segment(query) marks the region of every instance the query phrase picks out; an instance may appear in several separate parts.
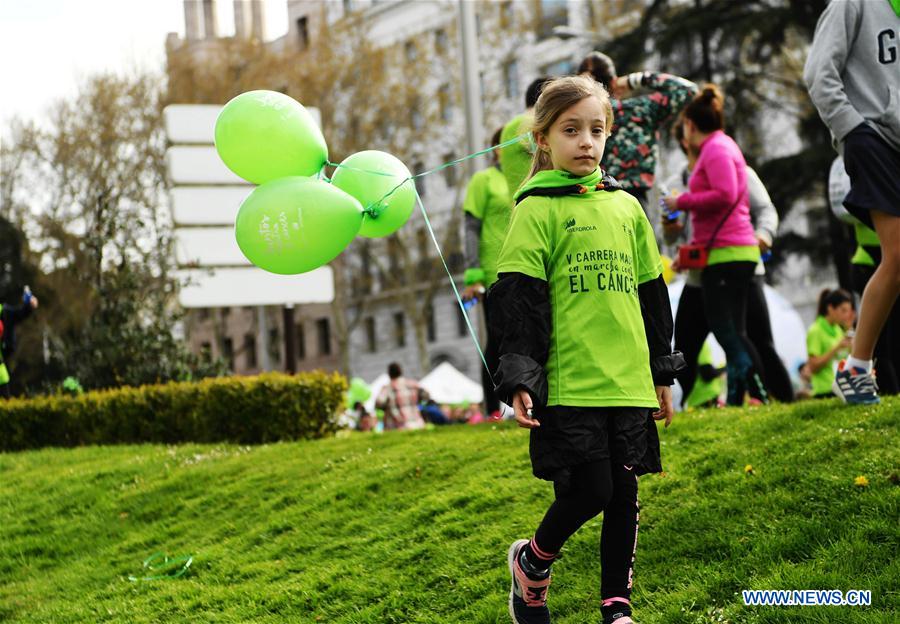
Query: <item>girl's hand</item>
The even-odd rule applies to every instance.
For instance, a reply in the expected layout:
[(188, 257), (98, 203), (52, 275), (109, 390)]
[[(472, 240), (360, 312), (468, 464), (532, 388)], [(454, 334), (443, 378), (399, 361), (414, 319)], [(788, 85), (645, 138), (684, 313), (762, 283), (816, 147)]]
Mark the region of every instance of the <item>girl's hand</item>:
[(668, 427), (674, 417), (674, 409), (671, 390), (670, 386), (656, 386), (655, 389), (660, 409), (653, 412), (653, 419), (658, 420), (665, 419), (664, 427)]
[(540, 427), (540, 422), (533, 418), (532, 413), (533, 404), (530, 394), (525, 390), (517, 390), (513, 397), (513, 406), (515, 419), (520, 427), (530, 429)]
[(677, 196), (673, 194), (674, 195), (669, 195), (662, 198), (662, 200), (666, 205), (668, 211), (671, 212), (678, 210), (677, 201)]

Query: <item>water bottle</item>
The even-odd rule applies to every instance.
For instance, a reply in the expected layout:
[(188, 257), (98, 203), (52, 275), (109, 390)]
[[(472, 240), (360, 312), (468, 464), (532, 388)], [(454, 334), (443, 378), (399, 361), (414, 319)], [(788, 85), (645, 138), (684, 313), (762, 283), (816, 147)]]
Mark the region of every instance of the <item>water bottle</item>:
[(771, 250), (770, 250), (761, 254), (761, 261), (764, 263), (768, 262), (772, 257), (772, 253)]
[(673, 223), (678, 220), (681, 214), (680, 210), (670, 211), (664, 200), (670, 193), (668, 188), (663, 184), (660, 188), (659, 204), (662, 212), (663, 218), (667, 223)]
[(27, 285), (25, 285), (23, 291), (23, 303), (27, 305), (29, 304), (33, 296), (30, 287)]

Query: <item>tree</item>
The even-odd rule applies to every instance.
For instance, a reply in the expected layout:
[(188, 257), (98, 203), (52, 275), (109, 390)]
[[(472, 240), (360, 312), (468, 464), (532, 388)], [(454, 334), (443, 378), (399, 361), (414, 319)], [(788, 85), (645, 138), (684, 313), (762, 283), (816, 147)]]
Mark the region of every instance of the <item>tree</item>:
[[(834, 154), (829, 133), (810, 102), (801, 76), (806, 51), (827, 0), (748, 0), (740, 3), (727, 0), (694, 0), (690, 3), (655, 0), (648, 2), (639, 25), (611, 41), (605, 51), (616, 59), (627, 60), (631, 66), (619, 70), (639, 69), (651, 52), (659, 55), (661, 67), (692, 79), (719, 83), (726, 95), (727, 131), (737, 138), (748, 160), (759, 172), (783, 218), (799, 205), (809, 205), (809, 214), (818, 217), (808, 237), (789, 235), (779, 240), (779, 252), (773, 260), (775, 269), (789, 252), (808, 254), (817, 266), (831, 258), (842, 286), (849, 287), (850, 230), (833, 217), (827, 207), (827, 177)], [(800, 138), (800, 147), (788, 154), (770, 157), (773, 127), (790, 127)]]
[[(168, 66), (169, 79), (167, 101), (175, 103), (223, 103), (248, 88), (278, 90), (319, 111), (332, 162), (337, 163), (354, 152), (366, 149), (382, 150), (397, 156), (413, 169), (429, 155), (426, 150), (439, 149), (441, 154), (461, 154), (462, 134), (446, 132), (453, 104), (462, 100), (458, 91), (459, 62), (454, 50), (455, 23), (433, 34), (435, 39), (411, 40), (391, 46), (376, 45), (368, 35), (368, 27), (361, 13), (354, 13), (334, 23), (325, 18), (328, 7), (324, 2), (316, 23), (309, 26), (313, 37), (306, 50), (286, 45), (280, 52), (255, 41), (228, 39), (170, 48)], [(399, 304), (413, 326), (419, 364), (424, 371), (430, 368), (427, 333), (430, 310), (437, 289), (446, 284), (446, 274), (428, 245), (422, 246), (417, 208), (409, 224), (387, 239), (357, 239), (331, 266), (335, 274), (334, 331), (344, 373), (350, 374), (350, 339), (377, 298)], [(438, 236), (455, 270), (461, 267), (461, 210), (455, 209), (444, 215), (433, 215)], [(453, 195), (453, 206), (460, 207), (463, 176), (457, 176), (449, 190)], [(377, 273), (380, 292), (373, 293)]]
[(192, 357), (172, 333), (179, 314), (174, 299), (178, 284), (171, 272), (173, 260), (170, 225), (166, 202), (165, 140), (162, 126), (160, 78), (148, 72), (128, 75), (98, 74), (84, 81), (77, 96), (54, 104), (47, 126), (16, 124), (8, 154), (15, 164), (4, 183), (4, 205), (12, 206), (31, 242), (28, 251), (34, 265), (40, 267), (49, 296), (42, 298), (44, 319), (56, 371), (74, 371), (85, 388), (147, 383), (219, 373), (221, 367)]

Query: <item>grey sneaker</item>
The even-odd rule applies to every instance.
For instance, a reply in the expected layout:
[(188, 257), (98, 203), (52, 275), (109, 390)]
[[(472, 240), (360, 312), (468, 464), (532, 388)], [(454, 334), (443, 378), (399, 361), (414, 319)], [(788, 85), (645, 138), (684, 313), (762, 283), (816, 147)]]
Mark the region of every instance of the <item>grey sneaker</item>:
[(546, 605), (546, 597), (547, 589), (550, 583), (550, 575), (549, 570), (543, 578), (535, 580), (526, 575), (519, 562), (522, 550), (529, 540), (522, 539), (514, 542), (508, 550), (508, 563), (511, 579), (511, 587), (509, 597), (509, 610), (513, 624), (550, 624), (551, 620), (549, 610)]

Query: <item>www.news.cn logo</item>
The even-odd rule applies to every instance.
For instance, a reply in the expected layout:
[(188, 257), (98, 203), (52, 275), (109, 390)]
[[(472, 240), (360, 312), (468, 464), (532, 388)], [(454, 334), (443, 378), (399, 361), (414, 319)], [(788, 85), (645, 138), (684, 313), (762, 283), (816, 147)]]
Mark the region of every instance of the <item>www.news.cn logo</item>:
[(744, 606), (871, 606), (871, 590), (849, 590), (845, 593), (840, 590), (742, 590)]

